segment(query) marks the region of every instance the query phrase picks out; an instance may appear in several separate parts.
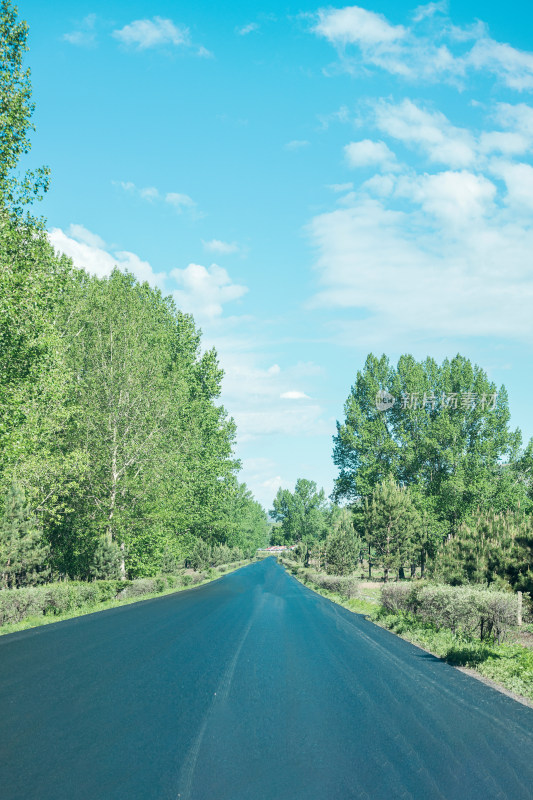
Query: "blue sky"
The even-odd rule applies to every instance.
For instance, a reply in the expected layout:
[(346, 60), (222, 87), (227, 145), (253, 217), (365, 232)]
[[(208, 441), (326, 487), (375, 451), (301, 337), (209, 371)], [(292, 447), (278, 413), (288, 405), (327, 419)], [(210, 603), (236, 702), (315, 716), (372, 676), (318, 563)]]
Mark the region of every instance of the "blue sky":
[(19, 14), (30, 23), (30, 63), (36, 106), (32, 162), (51, 166), (52, 186), (41, 207), (54, 245), (91, 272), (104, 276), (116, 264), (174, 296), (179, 306), (195, 315), (205, 346), (215, 345), (225, 372), (223, 402), (239, 426), (237, 453), (244, 463), (241, 476), (268, 509), (278, 486), (292, 488), (298, 476), (313, 479), (330, 493), (336, 471), (331, 459), (332, 437), (351, 386), (368, 353), (444, 357), (462, 353), (487, 370), (491, 379), (508, 388), (513, 425), (521, 427), (525, 441), (533, 435), (530, 413), (533, 286), (533, 76), (532, 7), (514, 13), (501, 3), (433, 2), (423, 6), (390, 0), (358, 6), (270, 3), (252, 10), (247, 3), (57, 2), (45, 6), (33, 1), (19, 3)]

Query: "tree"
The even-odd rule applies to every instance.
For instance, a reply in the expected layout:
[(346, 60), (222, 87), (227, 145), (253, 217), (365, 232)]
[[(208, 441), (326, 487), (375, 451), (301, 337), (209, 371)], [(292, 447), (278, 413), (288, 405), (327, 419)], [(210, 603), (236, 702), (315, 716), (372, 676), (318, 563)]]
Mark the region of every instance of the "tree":
[(404, 564), (409, 560), (411, 548), (420, 528), (420, 519), (409, 490), (405, 487), (399, 487), (391, 476), (375, 488), (370, 498), (365, 503), (365, 528), (369, 547), (375, 554), (376, 561), (383, 566), (385, 582), (391, 569), (396, 569), (401, 576)]
[(43, 582), (49, 574), (48, 564), (49, 550), (44, 540), (37, 521), (25, 501), (24, 494), (20, 487), (14, 484), (9, 489), (5, 503), (4, 513), (0, 522), (0, 572), (2, 584), (2, 588), (11, 588)]
[(233, 487), (228, 487), (227, 505), (223, 519), (225, 531), (224, 541), (228, 546), (240, 548), (246, 556), (253, 556), (257, 549), (266, 546), (269, 540), (270, 527), (266, 513), (260, 504), (255, 501), (251, 492), (244, 483), (240, 483), (235, 479)]
[(327, 571), (334, 574), (344, 575), (351, 574), (355, 569), (361, 554), (361, 541), (354, 528), (352, 515), (347, 508), (341, 508), (333, 530), (326, 540), (325, 556), (327, 565)]
[[(419, 363), (410, 355), (402, 355), (395, 370), (384, 355), (379, 360), (370, 353), (345, 403), (345, 422), (337, 425), (337, 435), (334, 439), (334, 462), (340, 469), (335, 485), (335, 497), (353, 501), (368, 496), (377, 485), (390, 476), (403, 485), (415, 488), (418, 492), (434, 499), (434, 511), (454, 531), (469, 512), (479, 505), (485, 509), (503, 510), (526, 498), (526, 489), (519, 479), (516, 465), (520, 454), (521, 432), (508, 430), (510, 414), (504, 386), (498, 391), (482, 370), (460, 355), (439, 365), (430, 357)], [(377, 404), (378, 392), (388, 392), (396, 401), (381, 411)]]
[(116, 543), (110, 542), (104, 537), (97, 545), (89, 572), (90, 577), (94, 579), (117, 579), (121, 577), (121, 568), (122, 554)]
[(0, 7), (0, 204), (13, 215), (19, 216), (23, 207), (48, 189), (49, 173), (48, 167), (39, 168), (34, 172), (28, 171), (21, 180), (14, 172), (20, 159), (30, 151), (29, 132), (35, 129), (31, 121), (35, 106), (31, 101), (30, 69), (23, 69), (23, 55), (28, 50), (27, 43), (28, 27), (26, 22), (17, 20), (17, 9), (7, 0), (1, 0)]
[(297, 479), (294, 492), (280, 488), (275, 497), (270, 515), (276, 522), (280, 522), (285, 544), (293, 544), (299, 541), (311, 543), (323, 537), (326, 529), (326, 516), (327, 504), (323, 488), (318, 491), (316, 482), (305, 479)]
[(509, 582), (514, 588), (529, 592), (533, 586), (531, 569), (532, 563), (533, 521), (531, 516), (519, 510), (496, 514), (480, 512), (471, 515), (459, 527), (455, 535), (449, 537), (438, 551), (432, 571), (436, 578), (452, 585), (459, 585), (471, 583), (491, 584), (501, 582)]
[(28, 30), (25, 21), (18, 21), (16, 8), (9, 2), (2, 0), (0, 4), (0, 432), (0, 496), (2, 500), (13, 480), (25, 489), (25, 497), (44, 525), (46, 515), (57, 515), (56, 494), (62, 483), (75, 480), (78, 469), (74, 460), (65, 461), (59, 439), (68, 426), (69, 417), (60, 318), (73, 274), (72, 266), (68, 259), (56, 257), (47, 239), (44, 222), (21, 212), (48, 187), (48, 169), (42, 168), (20, 177), (16, 171), (19, 161), (30, 149), (29, 133), (33, 130), (30, 73), (22, 65)]

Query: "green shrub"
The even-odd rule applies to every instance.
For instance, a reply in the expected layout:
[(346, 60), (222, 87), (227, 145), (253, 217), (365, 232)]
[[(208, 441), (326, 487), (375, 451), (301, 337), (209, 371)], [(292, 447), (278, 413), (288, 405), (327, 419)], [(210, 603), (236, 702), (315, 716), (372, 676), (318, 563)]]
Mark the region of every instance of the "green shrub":
[(41, 587), (27, 587), (0, 591), (0, 625), (11, 623), (19, 622), (26, 617), (32, 615), (39, 615), (43, 613), (43, 592)]
[(382, 605), (386, 610), (395, 613), (410, 610), (411, 604), (409, 601), (409, 596), (411, 593), (411, 585), (403, 583), (387, 583), (383, 585), (381, 592), (381, 599)]
[(433, 625), (437, 628), (448, 628), (454, 633), (478, 634), (481, 640), (494, 636), (498, 642), (502, 641), (510, 627), (517, 622), (518, 598), (513, 593), (472, 586), (455, 586), (420, 583), (411, 584), (384, 584), (381, 594), (382, 605), (388, 612), (413, 614), (422, 620)]
[(151, 578), (141, 578), (134, 580), (117, 594), (117, 599), (122, 599), (155, 593), (162, 590), (157, 588), (157, 579)]

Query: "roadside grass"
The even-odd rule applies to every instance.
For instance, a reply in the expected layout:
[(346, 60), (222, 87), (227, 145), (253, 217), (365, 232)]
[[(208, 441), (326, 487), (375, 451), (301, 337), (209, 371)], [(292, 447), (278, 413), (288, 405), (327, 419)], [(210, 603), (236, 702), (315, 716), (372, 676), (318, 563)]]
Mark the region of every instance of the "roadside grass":
[[(381, 607), (379, 586), (369, 586), (368, 582), (355, 580), (354, 596), (350, 597), (326, 588), (312, 578), (317, 575), (297, 562), (280, 558), (281, 563), (300, 581), (318, 593), (353, 612), (365, 615), (368, 619), (442, 659), (452, 666), (465, 667), (526, 700), (533, 701), (533, 649), (516, 642), (505, 642), (499, 645), (493, 641), (482, 641), (470, 636), (455, 634), (449, 629), (435, 627), (405, 612), (392, 613)], [(514, 638), (521, 629), (512, 630), (510, 638)], [(532, 625), (524, 625), (527, 631)]]
[(201, 586), (211, 582), (255, 561), (255, 559), (249, 559), (216, 568), (209, 568), (205, 570), (204, 576), (201, 580), (184, 585), (178, 585), (157, 591), (107, 600), (94, 604), (85, 604), (79, 607), (60, 614), (48, 613), (36, 615), (29, 615), (19, 622), (6, 623), (0, 627), (0, 636), (50, 624), (114, 608), (128, 605), (138, 602), (180, 592)]

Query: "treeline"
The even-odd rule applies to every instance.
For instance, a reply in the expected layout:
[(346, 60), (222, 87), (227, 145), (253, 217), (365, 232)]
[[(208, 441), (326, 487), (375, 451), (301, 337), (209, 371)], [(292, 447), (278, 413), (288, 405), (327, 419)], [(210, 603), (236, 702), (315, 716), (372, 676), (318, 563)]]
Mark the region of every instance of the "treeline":
[(108, 278), (92, 277), (52, 250), (43, 221), (32, 216), (31, 204), (47, 187), (47, 169), (18, 176), (17, 163), (28, 152), (32, 111), (29, 72), (22, 67), (28, 29), (9, 2), (0, 4), (0, 84), (2, 88), (0, 127), (0, 586), (18, 586), (66, 575), (73, 578), (153, 576), (171, 564), (201, 557), (208, 562), (217, 547), (237, 548), (237, 554), (250, 554), (269, 538), (266, 514), (237, 477), (240, 465), (234, 456), (235, 425), (219, 402), (222, 374), (214, 349), (202, 353), (201, 336), (192, 317), (176, 308), (171, 298), (117, 270)]
[[(533, 591), (533, 440), (523, 447), (521, 431), (509, 429), (510, 415), (506, 390), (489, 381), (485, 372), (460, 354), (439, 364), (431, 357), (419, 362), (409, 355), (402, 356), (395, 368), (384, 354), (380, 359), (370, 354), (345, 403), (345, 422), (337, 424), (333, 457), (339, 473), (330, 505), (315, 489), (315, 517), (318, 512), (323, 523), (293, 528), (298, 501), (284, 489), (279, 491), (271, 513), (278, 522), (277, 536), (288, 542), (305, 541), (307, 558), (312, 551), (320, 563), (345, 575), (364, 562), (371, 577), (373, 568), (379, 568), (385, 578), (424, 575), (455, 585), (470, 583), (498, 584), (529, 592)], [(300, 494), (297, 483), (294, 497)]]

